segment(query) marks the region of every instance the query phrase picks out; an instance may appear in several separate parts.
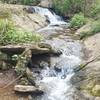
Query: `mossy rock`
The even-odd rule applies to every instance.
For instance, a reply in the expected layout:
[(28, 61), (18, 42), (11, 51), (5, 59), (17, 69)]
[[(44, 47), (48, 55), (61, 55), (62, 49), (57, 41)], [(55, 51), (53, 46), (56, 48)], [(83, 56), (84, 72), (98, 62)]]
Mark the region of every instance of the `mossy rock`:
[(28, 85), (29, 83), (29, 82), (26, 77), (22, 77), (20, 80), (19, 84), (22, 85)]
[(95, 96), (100, 96), (100, 85), (95, 85), (92, 90), (92, 94)]

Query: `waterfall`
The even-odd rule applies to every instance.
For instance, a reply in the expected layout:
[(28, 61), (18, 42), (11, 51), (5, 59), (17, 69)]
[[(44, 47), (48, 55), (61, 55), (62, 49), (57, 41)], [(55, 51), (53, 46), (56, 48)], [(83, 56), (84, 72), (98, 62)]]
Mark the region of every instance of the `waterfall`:
[(63, 21), (61, 17), (57, 15), (53, 12), (52, 13), (49, 9), (35, 6), (32, 7), (32, 8), (34, 12), (35, 12), (47, 18), (47, 20), (51, 23), (49, 25), (53, 26), (54, 25), (66, 25), (67, 23)]
[[(74, 72), (75, 67), (78, 67), (81, 62), (81, 56), (80, 58), (82, 48), (80, 47), (80, 43), (78, 43), (75, 41), (71, 39), (68, 40), (68, 42), (63, 40), (64, 41), (60, 41), (60, 39), (57, 39), (57, 41), (52, 41), (51, 39), (50, 45), (52, 44), (53, 47), (56, 48), (62, 52), (62, 54), (63, 55), (59, 56), (60, 60), (56, 65), (57, 66), (60, 68), (60, 71), (55, 70), (55, 69), (56, 68), (52, 67), (45, 66), (45, 68), (41, 70), (41, 73), (42, 79), (37, 81), (37, 85), (38, 83), (40, 87), (41, 86), (45, 88), (44, 89), (45, 94), (39, 99), (37, 100), (74, 100), (73, 95), (75, 91), (73, 90), (75, 90), (70, 81), (72, 77), (75, 73)], [(50, 24), (46, 27), (42, 29), (39, 30), (39, 32), (41, 31), (45, 31), (53, 29), (55, 29), (55, 25), (58, 29), (63, 28), (59, 25), (68, 25), (68, 23), (64, 22), (61, 17), (57, 15), (53, 12), (46, 8), (37, 7), (33, 7), (33, 11), (34, 9), (35, 13), (37, 13), (45, 17), (49, 20)], [(52, 32), (51, 30), (50, 32)]]
[[(74, 68), (78, 66), (79, 66), (79, 65), (81, 62), (81, 58), (79, 54), (80, 54), (81, 50), (81, 49), (78, 43), (75, 42), (71, 43), (72, 42), (68, 43), (67, 42), (66, 46), (60, 46), (59, 49), (62, 50), (62, 55), (60, 57), (60, 61), (56, 64), (58, 64), (59, 68), (61, 68), (61, 71), (57, 71), (53, 68), (51, 67), (49, 68), (47, 67), (41, 71), (41, 74), (43, 78), (44, 79), (40, 80), (40, 85), (41, 83), (44, 87), (45, 85), (45, 93), (42, 98), (41, 100), (74, 100), (73, 95), (75, 91), (74, 92), (75, 88), (72, 85), (70, 81), (72, 77), (75, 73), (74, 72)], [(54, 44), (56, 43), (52, 43), (52, 45)]]

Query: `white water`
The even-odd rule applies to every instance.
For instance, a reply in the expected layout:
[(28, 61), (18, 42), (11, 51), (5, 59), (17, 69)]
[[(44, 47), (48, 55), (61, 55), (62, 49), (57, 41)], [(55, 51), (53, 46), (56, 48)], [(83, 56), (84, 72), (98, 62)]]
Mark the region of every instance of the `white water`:
[[(57, 72), (53, 69), (52, 68), (48, 68), (48, 67), (41, 72), (41, 73), (43, 77), (43, 78), (40, 82), (44, 87), (45, 85), (45, 94), (41, 100), (74, 100), (73, 96), (74, 92), (75, 92), (73, 87), (70, 81), (70, 80), (75, 73), (74, 74), (73, 68), (74, 68), (80, 64), (81, 62), (81, 60), (79, 56), (76, 56), (76, 50), (75, 52), (69, 54), (69, 55), (67, 54), (68, 50), (64, 48), (64, 52), (63, 53), (60, 57), (61, 58), (61, 63), (63, 62), (62, 61), (64, 61), (63, 64), (62, 63), (61, 65), (61, 72)], [(72, 48), (71, 51), (73, 48), (72, 46)], [(75, 53), (75, 55), (73, 54), (74, 53)], [(78, 46), (77, 47), (78, 49)]]
[[(43, 79), (39, 81), (39, 84), (43, 86), (41, 87), (45, 87), (44, 88), (45, 93), (41, 99), (42, 100), (74, 100), (73, 96), (74, 88), (71, 83), (70, 81), (72, 77), (75, 73), (74, 72), (74, 68), (78, 66), (81, 62), (80, 51), (81, 53), (80, 46), (75, 42), (69, 42), (67, 45), (66, 42), (64, 46), (62, 46), (63, 43), (58, 40), (59, 45), (61, 45), (59, 49), (63, 51), (61, 52), (64, 53), (60, 56), (61, 60), (58, 62), (61, 69), (61, 72), (59, 72), (55, 71), (52, 67), (49, 68), (47, 67), (41, 71), (41, 76), (42, 74)], [(40, 30), (38, 31), (49, 30), (55, 29), (55, 27), (53, 26), (60, 25), (67, 25), (65, 26), (69, 25), (60, 18), (62, 17), (60, 17), (54, 13), (50, 12), (50, 10), (45, 8), (37, 7), (33, 7), (36, 13), (41, 14), (43, 16), (47, 17), (50, 22), (50, 23), (47, 27)], [(50, 42), (52, 43), (50, 44), (54, 45), (57, 48), (58, 45), (55, 40), (55, 43)], [(59, 27), (58, 28), (59, 30)]]
[(33, 6), (33, 8), (35, 11), (37, 13), (47, 18), (50, 22), (49, 26), (50, 24), (50, 26), (55, 25), (66, 25), (67, 23), (63, 21), (61, 17), (57, 15), (53, 12), (52, 12), (48, 9), (47, 8), (43, 8), (35, 6)]

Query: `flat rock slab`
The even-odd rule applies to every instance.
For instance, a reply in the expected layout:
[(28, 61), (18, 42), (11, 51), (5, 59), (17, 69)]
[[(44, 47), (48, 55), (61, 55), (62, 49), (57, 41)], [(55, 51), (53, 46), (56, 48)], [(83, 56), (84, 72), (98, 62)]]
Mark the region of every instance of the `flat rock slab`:
[(44, 48), (37, 46), (39, 45), (33, 44), (22, 44), (20, 45), (12, 45), (0, 46), (0, 51), (8, 54), (21, 54), (25, 49), (26, 48), (30, 48), (32, 50), (32, 54), (38, 54), (45, 53), (49, 53), (52, 51), (50, 49), (45, 47)]
[(21, 85), (15, 85), (14, 90), (17, 92), (27, 93), (28, 92), (42, 92), (42, 90), (33, 86), (29, 86)]

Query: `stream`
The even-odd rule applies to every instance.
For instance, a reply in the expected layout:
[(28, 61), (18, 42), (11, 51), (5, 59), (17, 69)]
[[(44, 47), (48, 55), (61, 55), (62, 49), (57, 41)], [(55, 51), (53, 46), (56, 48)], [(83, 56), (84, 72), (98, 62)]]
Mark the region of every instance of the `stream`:
[[(54, 64), (54, 67), (52, 64), (52, 67), (45, 66), (45, 67), (41, 72), (42, 79), (37, 81), (37, 84), (44, 87), (44, 90), (45, 92), (43, 96), (37, 99), (38, 100), (75, 100), (73, 96), (75, 89), (72, 85), (70, 81), (73, 75), (75, 74), (74, 69), (78, 67), (82, 60), (81, 54), (82, 56), (82, 47), (79, 41), (71, 39), (72, 38), (68, 37), (65, 39), (60, 39), (56, 38), (53, 40), (47, 40), (47, 43), (51, 45), (52, 45), (53, 48), (57, 48), (56, 49), (61, 51), (62, 53), (59, 57), (59, 61), (58, 61)], [(56, 15), (55, 13), (50, 11), (49, 9), (45, 8), (37, 7), (33, 7), (33, 10), (37, 13), (41, 15), (46, 17), (49, 22), (48, 26), (42, 29), (38, 30), (38, 32), (42, 32), (47, 31), (52, 32), (56, 30), (65, 29), (62, 27), (65, 26), (68, 27), (68, 23), (64, 21), (63, 20), (60, 16)], [(58, 70), (55, 70), (55, 66), (56, 66)], [(51, 31), (52, 29), (53, 31)]]

